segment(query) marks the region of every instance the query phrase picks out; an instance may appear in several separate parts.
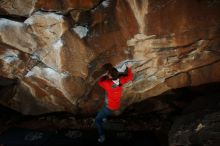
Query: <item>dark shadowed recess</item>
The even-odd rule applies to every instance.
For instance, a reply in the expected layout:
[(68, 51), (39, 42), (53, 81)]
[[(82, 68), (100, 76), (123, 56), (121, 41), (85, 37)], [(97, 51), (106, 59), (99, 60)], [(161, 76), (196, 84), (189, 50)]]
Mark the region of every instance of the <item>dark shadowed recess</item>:
[[(220, 83), (212, 83), (194, 87), (186, 87), (172, 90), (155, 97), (134, 104), (128, 107), (120, 116), (114, 117), (110, 117), (104, 126), (108, 140), (104, 145), (119, 145), (128, 144), (135, 145), (164, 146), (168, 146), (168, 140), (172, 139), (172, 135), (175, 139), (175, 126), (179, 127), (177, 122), (179, 118), (192, 113), (211, 113), (220, 110)], [(73, 145), (97, 144), (97, 134), (94, 123), (94, 117), (90, 117), (63, 112), (46, 114), (35, 116), (24, 116), (14, 111), (1, 105), (0, 109), (1, 133), (0, 138), (0, 142), (7, 143), (10, 145), (16, 144), (8, 142), (17, 140), (18, 143), (28, 145), (33, 145), (33, 141), (21, 141), (27, 138), (27, 133), (40, 133), (44, 135), (41, 140), (37, 141), (43, 145), (57, 145), (61, 144), (70, 145), (75, 144)], [(5, 89), (12, 89), (16, 85), (16, 81), (3, 78), (1, 78), (0, 89), (2, 96)], [(198, 143), (192, 143), (191, 146), (200, 144)], [(170, 141), (174, 143), (177, 141)], [(73, 135), (77, 133), (77, 135)]]

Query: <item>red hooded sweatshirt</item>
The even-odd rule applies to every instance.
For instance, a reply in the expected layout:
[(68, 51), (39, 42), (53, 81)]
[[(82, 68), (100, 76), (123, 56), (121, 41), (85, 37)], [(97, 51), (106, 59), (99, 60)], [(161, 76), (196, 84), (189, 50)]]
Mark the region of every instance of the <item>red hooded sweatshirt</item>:
[[(114, 82), (110, 79), (105, 79), (105, 76), (98, 80), (99, 87), (100, 86), (106, 91), (107, 97), (107, 107), (112, 110), (116, 110), (120, 108), (120, 98), (122, 94), (122, 86), (115, 86)], [(119, 77), (119, 81), (121, 85), (122, 85), (130, 81), (131, 79), (132, 81), (132, 75), (133, 77), (132, 73), (131, 68), (128, 68), (128, 74), (125, 76)]]

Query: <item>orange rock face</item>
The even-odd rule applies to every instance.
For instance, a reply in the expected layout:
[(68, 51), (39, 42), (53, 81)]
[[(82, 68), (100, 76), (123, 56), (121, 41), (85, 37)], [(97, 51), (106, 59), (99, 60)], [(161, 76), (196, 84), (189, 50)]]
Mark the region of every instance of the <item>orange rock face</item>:
[(150, 0), (149, 3), (149, 9), (147, 17), (148, 23), (149, 21), (147, 28), (147, 34), (150, 35), (154, 34), (155, 35), (166, 35), (172, 33), (179, 34), (179, 35), (183, 34), (187, 32), (193, 34), (193, 36), (197, 36), (198, 37), (205, 32), (205, 36), (204, 34), (203, 37), (209, 37), (207, 36), (211, 35), (206, 32), (211, 31), (214, 33), (215, 30), (220, 21), (219, 18), (220, 18), (219, 9), (219, 2), (211, 2), (207, 0), (208, 1), (190, 1), (178, 0), (180, 1), (174, 0), (168, 0), (170, 1), (162, 0), (156, 1)]
[(37, 0), (36, 7), (35, 5), (36, 9), (50, 10), (57, 11), (66, 11), (72, 9), (83, 9), (81, 10), (86, 9), (84, 10), (90, 9), (94, 7), (98, 4), (100, 0), (46, 0), (48, 1), (41, 0)]

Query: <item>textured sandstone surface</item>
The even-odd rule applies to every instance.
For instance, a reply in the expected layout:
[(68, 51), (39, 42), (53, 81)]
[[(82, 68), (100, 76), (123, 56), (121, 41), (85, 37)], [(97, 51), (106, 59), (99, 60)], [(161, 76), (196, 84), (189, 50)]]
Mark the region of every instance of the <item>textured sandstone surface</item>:
[(96, 0), (73, 0), (51, 1), (35, 0), (15, 1), (6, 1), (2, 0), (0, 7), (0, 76), (2, 77), (16, 80), (16, 85), (13, 85), (14, 93), (0, 101), (4, 105), (12, 108), (25, 114), (37, 114), (56, 111), (66, 111), (76, 113), (94, 114), (101, 107), (104, 101), (104, 92), (96, 83), (97, 76), (100, 76), (100, 67), (105, 63), (110, 62), (115, 65), (127, 60), (131, 61), (134, 75), (134, 79), (124, 87), (124, 91), (122, 99), (122, 110), (131, 104), (162, 94), (166, 91), (182, 87), (193, 86), (220, 81), (220, 48), (220, 24), (219, 2), (206, 0), (202, 1), (167, 0), (144, 0), (140, 1), (132, 0), (106, 0), (102, 1)]
[(28, 16), (34, 11), (36, 0), (1, 0), (0, 3), (0, 14), (10, 15), (25, 16), (25, 17)]

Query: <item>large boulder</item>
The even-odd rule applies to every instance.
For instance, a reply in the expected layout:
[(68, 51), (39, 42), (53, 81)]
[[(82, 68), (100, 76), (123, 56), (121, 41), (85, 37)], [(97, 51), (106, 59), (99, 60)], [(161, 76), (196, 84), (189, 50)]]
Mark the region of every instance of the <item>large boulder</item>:
[[(10, 16), (21, 16), (25, 21), (16, 21), (15, 17), (6, 17), (15, 20), (11, 20), (4, 18), (0, 18), (0, 58), (1, 68), (0, 75), (11, 79), (15, 79), (19, 81), (17, 87), (20, 93), (13, 97), (8, 98), (13, 102), (4, 104), (26, 114), (36, 114), (55, 111), (70, 111), (76, 113), (81, 113), (92, 114), (98, 110), (104, 101), (103, 96), (103, 90), (96, 84), (97, 78), (101, 75), (100, 68), (104, 63), (110, 62), (115, 66), (123, 62), (128, 61), (132, 63), (132, 69), (134, 76), (133, 81), (124, 86), (122, 102), (122, 110), (132, 104), (161, 94), (172, 89), (189, 86), (195, 86), (208, 83), (220, 81), (219, 67), (220, 55), (219, 47), (220, 45), (219, 29), (220, 17), (219, 8), (220, 4), (216, 1), (196, 1), (172, 0), (168, 1), (162, 0), (158, 1), (150, 0), (135, 1), (131, 0), (124, 1), (118, 0), (113, 1), (109, 0), (100, 1), (96, 0), (83, 1), (79, 0), (59, 1), (48, 1), (38, 0), (30, 2), (24, 14), (6, 5), (12, 5), (13, 1), (2, 1), (5, 5), (1, 5), (1, 10), (7, 11)], [(30, 106), (24, 106), (23, 102), (22, 94), (27, 94), (30, 100), (30, 105), (36, 102), (37, 109)], [(15, 4), (19, 5), (20, 0)], [(1, 16), (5, 16), (4, 12)]]
[[(100, 62), (111, 62), (115, 65), (122, 61), (129, 60), (133, 63), (133, 69), (134, 77), (133, 81), (125, 86), (122, 102), (123, 108), (133, 103), (141, 101), (158, 95), (169, 90), (189, 86), (195, 86), (212, 82), (220, 82), (219, 69), (219, 27), (216, 25), (219, 24), (220, 16), (218, 12), (219, 7), (219, 3), (215, 2), (201, 1), (188, 2), (182, 1), (155, 1), (151, 0), (137, 1), (130, 0), (128, 1), (123, 1), (111, 2), (107, 8), (103, 9), (103, 7), (94, 11), (91, 15), (94, 14), (94, 19), (92, 16), (92, 23), (88, 27), (90, 32), (86, 38), (91, 46), (99, 56), (93, 61), (91, 65), (96, 66), (100, 66)], [(103, 99), (103, 94), (99, 88), (95, 88), (90, 92), (89, 97), (94, 97), (83, 100), (80, 105), (86, 112), (90, 112), (92, 107), (96, 108), (101, 106), (103, 102), (98, 99)], [(97, 77), (98, 71), (94, 70), (93, 77)], [(108, 25), (109, 20), (117, 20)], [(114, 12), (113, 15), (108, 15), (110, 10)], [(85, 21), (81, 21), (85, 24)], [(83, 108), (85, 105), (87, 108)]]

